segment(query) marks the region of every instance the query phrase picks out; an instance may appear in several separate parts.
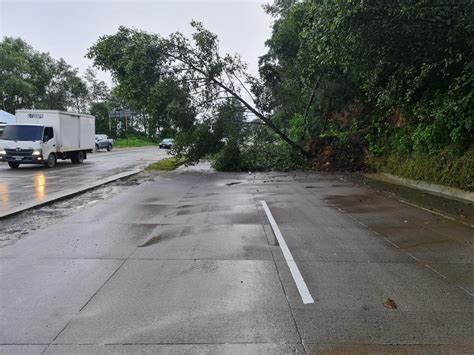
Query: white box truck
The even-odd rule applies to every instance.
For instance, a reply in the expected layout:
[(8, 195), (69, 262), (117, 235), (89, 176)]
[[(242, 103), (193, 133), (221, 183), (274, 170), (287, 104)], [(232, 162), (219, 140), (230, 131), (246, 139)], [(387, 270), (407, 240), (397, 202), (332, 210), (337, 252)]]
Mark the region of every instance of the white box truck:
[(4, 128), (5, 130), (6, 123), (0, 122), (0, 139), (3, 134)]
[(10, 168), (17, 168), (22, 164), (42, 164), (50, 168), (55, 166), (58, 159), (71, 159), (72, 163), (81, 164), (87, 157), (87, 153), (92, 152), (95, 146), (95, 117), (76, 113), (48, 110), (17, 110), (16, 115), (17, 124), (7, 124), (0, 140), (0, 161), (8, 162)]

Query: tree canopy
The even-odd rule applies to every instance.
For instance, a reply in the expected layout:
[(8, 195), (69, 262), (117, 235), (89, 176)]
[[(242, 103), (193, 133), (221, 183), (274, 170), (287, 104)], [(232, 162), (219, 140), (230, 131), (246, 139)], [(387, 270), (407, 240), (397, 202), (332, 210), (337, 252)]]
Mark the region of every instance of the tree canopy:
[(90, 69), (85, 79), (79, 75), (78, 69), (72, 67), (63, 59), (55, 60), (47, 53), (42, 53), (35, 50), (28, 44), (20, 38), (5, 37), (0, 44), (0, 62), (2, 63), (0, 73), (0, 92), (2, 103), (2, 108), (6, 111), (14, 113), (16, 109), (25, 108), (48, 109), (87, 111), (91, 103), (103, 98), (94, 97), (89, 94), (97, 92), (99, 85), (104, 93), (108, 91), (107, 85), (102, 81), (96, 79), (94, 70)]

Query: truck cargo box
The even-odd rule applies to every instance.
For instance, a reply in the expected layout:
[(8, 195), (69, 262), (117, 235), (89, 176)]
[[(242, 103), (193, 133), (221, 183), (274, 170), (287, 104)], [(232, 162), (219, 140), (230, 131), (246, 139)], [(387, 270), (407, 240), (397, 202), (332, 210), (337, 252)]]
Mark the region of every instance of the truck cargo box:
[(16, 117), (17, 123), (24, 124), (38, 124), (53, 127), (56, 139), (57, 149), (58, 152), (78, 151), (78, 150), (91, 151), (95, 148), (95, 120), (94, 116), (53, 110), (16, 110)]

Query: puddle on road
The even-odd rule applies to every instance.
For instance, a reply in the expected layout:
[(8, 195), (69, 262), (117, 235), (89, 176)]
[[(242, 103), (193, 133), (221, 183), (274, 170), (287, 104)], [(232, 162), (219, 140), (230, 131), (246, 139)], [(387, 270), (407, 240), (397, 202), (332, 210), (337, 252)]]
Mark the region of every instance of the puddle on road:
[(92, 206), (103, 200), (109, 199), (118, 194), (132, 187), (147, 181), (153, 181), (154, 178), (147, 171), (133, 176), (115, 181), (88, 191), (74, 197), (58, 201), (44, 206), (31, 209), (1, 220), (0, 239), (0, 248), (15, 243), (32, 232), (58, 222), (58, 220), (72, 215), (87, 207)]

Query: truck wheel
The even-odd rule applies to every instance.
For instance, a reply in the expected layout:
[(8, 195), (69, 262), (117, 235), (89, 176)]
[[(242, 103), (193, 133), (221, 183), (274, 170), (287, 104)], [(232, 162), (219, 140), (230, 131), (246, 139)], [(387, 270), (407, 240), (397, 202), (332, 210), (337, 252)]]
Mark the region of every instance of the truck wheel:
[(81, 151), (77, 152), (75, 152), (71, 157), (71, 162), (74, 164), (82, 164), (84, 159), (84, 153)]
[(8, 162), (9, 167), (13, 169), (17, 169), (20, 165), (20, 163), (16, 162)]
[(112, 149), (112, 144), (109, 144), (107, 147), (107, 151), (111, 151)]
[(84, 152), (80, 151), (78, 153), (77, 151), (76, 159), (77, 159), (76, 163), (78, 164), (82, 164), (84, 160)]
[(45, 163), (43, 164), (48, 168), (53, 168), (56, 164), (56, 158), (55, 154), (51, 153), (50, 153)]

